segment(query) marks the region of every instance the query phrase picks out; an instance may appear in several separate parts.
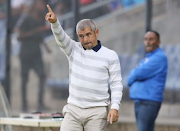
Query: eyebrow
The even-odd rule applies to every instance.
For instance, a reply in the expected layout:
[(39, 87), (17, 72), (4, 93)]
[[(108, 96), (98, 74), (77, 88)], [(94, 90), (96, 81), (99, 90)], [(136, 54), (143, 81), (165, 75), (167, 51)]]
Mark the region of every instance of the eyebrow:
[[(87, 32), (86, 34), (85, 32), (85, 35), (91, 34), (91, 32)], [(77, 34), (80, 35), (78, 36), (83, 35), (84, 37), (84, 34)]]

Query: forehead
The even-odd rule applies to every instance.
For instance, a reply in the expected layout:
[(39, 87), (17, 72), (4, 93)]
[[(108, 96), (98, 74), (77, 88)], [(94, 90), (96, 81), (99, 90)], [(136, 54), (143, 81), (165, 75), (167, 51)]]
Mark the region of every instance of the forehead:
[(89, 32), (93, 32), (92, 31), (91, 27), (87, 27), (89, 28), (79, 29), (77, 33), (80, 34), (84, 34)]
[(156, 34), (153, 32), (147, 32), (145, 35), (145, 39), (146, 37), (157, 38)]

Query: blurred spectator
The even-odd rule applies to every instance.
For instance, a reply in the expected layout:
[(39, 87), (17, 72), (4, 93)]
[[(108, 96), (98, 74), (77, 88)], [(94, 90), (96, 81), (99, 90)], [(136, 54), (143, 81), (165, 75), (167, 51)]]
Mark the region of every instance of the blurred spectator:
[(20, 29), (20, 34), (18, 38), (21, 42), (20, 60), (21, 64), (22, 88), (22, 110), (27, 112), (28, 108), (26, 86), (27, 86), (28, 76), (30, 69), (33, 69), (37, 74), (39, 78), (39, 90), (37, 107), (38, 111), (43, 110), (48, 108), (44, 105), (43, 99), (44, 93), (44, 89), (46, 77), (44, 69), (44, 66), (43, 62), (40, 47), (41, 44), (44, 44), (47, 50), (49, 52), (50, 52), (49, 48), (47, 46), (43, 41), (43, 34), (46, 30), (50, 29), (50, 26), (46, 26), (45, 23), (44, 17), (45, 9), (46, 6), (44, 1), (42, 0), (35, 0), (32, 6), (33, 7), (29, 16), (25, 17), (24, 20), (20, 26), (19, 31)]
[(131, 72), (128, 79), (128, 86), (130, 86), (130, 99), (134, 99), (135, 109), (136, 122), (138, 130), (139, 131), (154, 131), (155, 123), (155, 121), (162, 103), (163, 99), (163, 93), (165, 85), (167, 72), (167, 58), (164, 52), (159, 48), (160, 42), (160, 38), (159, 34), (155, 31), (148, 31), (145, 35), (144, 43), (146, 51), (146, 58), (143, 59), (139, 65), (133, 70)]
[(135, 0), (123, 0), (123, 7), (126, 8), (131, 6), (135, 4), (134, 1)]
[(31, 7), (32, 9), (33, 0), (31, 0), (24, 2), (22, 5), (22, 9), (21, 14), (14, 27), (14, 30), (12, 36), (11, 34), (12, 49), (12, 55), (19, 55), (20, 50), (21, 46), (21, 42), (17, 40), (17, 36), (18, 37), (20, 32), (19, 29), (22, 24), (22, 23), (26, 17), (28, 17), (30, 14), (31, 9), (32, 11)]
[(11, 28), (13, 29), (16, 23), (21, 15), (23, 9), (23, 5), (25, 2), (25, 0), (11, 0)]
[(123, 7), (126, 8), (127, 8), (136, 4), (139, 4), (146, 1), (144, 0), (122, 0)]
[(111, 4), (108, 4), (108, 6), (111, 11), (115, 11), (120, 9), (121, 7), (122, 9), (122, 0), (114, 0), (109, 3)]
[(96, 0), (79, 0), (79, 2), (81, 5), (82, 6), (88, 5), (94, 3), (92, 2), (96, 2)]

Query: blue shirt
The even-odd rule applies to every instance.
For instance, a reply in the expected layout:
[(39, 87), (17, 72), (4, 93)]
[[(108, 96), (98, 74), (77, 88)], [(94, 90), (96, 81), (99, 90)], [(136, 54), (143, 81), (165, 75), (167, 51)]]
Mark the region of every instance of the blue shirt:
[(128, 80), (128, 86), (130, 86), (130, 98), (136, 100), (148, 100), (153, 101), (162, 102), (163, 98), (163, 92), (164, 90), (167, 73), (167, 58), (163, 51), (159, 48), (157, 48), (157, 49), (151, 52), (146, 54), (146, 58), (143, 59), (140, 63), (138, 67), (131, 71)]

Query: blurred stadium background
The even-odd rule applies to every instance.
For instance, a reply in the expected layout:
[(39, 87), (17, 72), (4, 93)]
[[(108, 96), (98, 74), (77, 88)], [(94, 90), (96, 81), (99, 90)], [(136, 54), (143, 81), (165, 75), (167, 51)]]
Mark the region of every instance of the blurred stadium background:
[[(80, 14), (77, 19), (90, 18), (96, 22), (100, 32), (99, 38), (104, 46), (114, 50), (118, 53), (121, 64), (121, 70), (123, 81), (122, 81), (124, 88), (124, 94), (120, 111), (120, 117), (123, 116), (134, 119), (133, 104), (132, 100), (129, 99), (127, 81), (130, 70), (134, 68), (144, 56), (144, 49), (143, 40), (146, 29), (146, 0), (79, 0), (79, 10)], [(170, 118), (175, 119), (180, 119), (180, 68), (179, 70), (180, 64), (180, 28), (179, 24), (180, 20), (179, 13), (180, 15), (180, 0), (153, 0), (152, 29), (158, 31), (161, 36), (161, 46), (168, 58), (168, 73), (164, 95), (164, 100), (158, 119), (166, 119)], [(60, 112), (65, 104), (68, 96), (68, 62), (66, 57), (60, 50), (58, 46), (55, 42), (54, 38), (50, 29), (46, 28), (42, 33), (36, 34), (43, 36), (43, 40), (46, 46), (48, 46), (52, 53), (48, 53), (45, 49), (45, 46), (41, 46), (41, 51), (45, 68), (46, 78), (46, 82), (44, 96), (45, 105), (47, 105), (50, 109), (43, 112)], [(17, 39), (19, 35), (19, 29), (24, 20), (34, 9), (33, 0), (11, 0), (11, 23), (10, 27), (11, 31), (11, 45), (10, 68), (10, 77), (11, 89), (10, 96), (12, 115), (17, 116), (22, 112), (21, 107), (21, 68), (19, 55), (21, 47), (21, 42)], [(75, 25), (74, 24), (74, 10), (73, 1), (69, 0), (43, 0), (45, 4), (49, 4), (58, 17), (63, 27), (69, 36), (76, 39), (74, 36)], [(7, 12), (7, 0), (0, 0), (0, 80), (5, 79), (5, 59)], [(37, 75), (34, 71), (30, 70), (27, 86), (27, 96), (29, 112), (37, 111), (38, 87), (39, 81)], [(4, 114), (2, 107), (2, 102), (0, 105), (0, 113), (2, 117)], [(43, 11), (44, 16), (41, 16), (44, 18), (48, 10), (45, 7)], [(44, 25), (47, 27), (49, 24), (44, 21)], [(180, 127), (176, 125), (176, 130), (180, 129)], [(168, 127), (169, 131), (174, 131)]]

